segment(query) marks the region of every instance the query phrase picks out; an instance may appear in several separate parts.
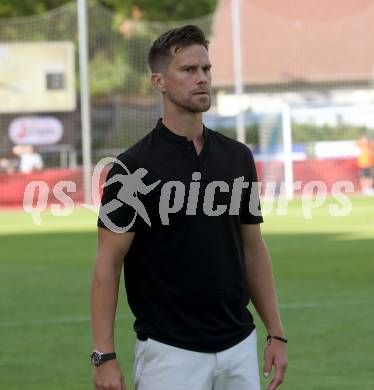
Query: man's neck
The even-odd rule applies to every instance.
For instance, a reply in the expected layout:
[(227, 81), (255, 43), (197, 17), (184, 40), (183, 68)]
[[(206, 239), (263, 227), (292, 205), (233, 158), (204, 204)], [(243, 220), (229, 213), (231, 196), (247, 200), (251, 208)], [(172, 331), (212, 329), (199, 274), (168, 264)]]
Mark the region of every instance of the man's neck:
[(178, 135), (187, 137), (188, 140), (197, 140), (203, 137), (203, 128), (202, 115), (201, 113), (197, 113), (193, 115), (189, 114), (181, 115), (168, 115), (165, 111), (165, 114), (162, 120), (163, 124), (169, 129)]

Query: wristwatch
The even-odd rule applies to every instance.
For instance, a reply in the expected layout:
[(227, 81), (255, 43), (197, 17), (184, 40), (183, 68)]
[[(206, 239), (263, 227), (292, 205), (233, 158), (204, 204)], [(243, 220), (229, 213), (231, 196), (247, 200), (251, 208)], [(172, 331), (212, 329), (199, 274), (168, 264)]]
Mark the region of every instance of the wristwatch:
[(112, 360), (116, 358), (116, 356), (115, 352), (109, 353), (104, 353), (97, 351), (93, 351), (91, 355), (91, 363), (96, 367), (100, 366), (102, 364), (107, 361)]

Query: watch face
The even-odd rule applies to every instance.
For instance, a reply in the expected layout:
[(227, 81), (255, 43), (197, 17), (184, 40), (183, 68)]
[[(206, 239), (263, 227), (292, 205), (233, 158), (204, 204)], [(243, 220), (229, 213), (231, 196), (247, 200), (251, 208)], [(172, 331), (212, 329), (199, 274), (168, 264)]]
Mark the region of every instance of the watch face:
[(101, 364), (101, 354), (97, 352), (93, 352), (91, 355), (91, 361), (93, 365), (97, 366)]

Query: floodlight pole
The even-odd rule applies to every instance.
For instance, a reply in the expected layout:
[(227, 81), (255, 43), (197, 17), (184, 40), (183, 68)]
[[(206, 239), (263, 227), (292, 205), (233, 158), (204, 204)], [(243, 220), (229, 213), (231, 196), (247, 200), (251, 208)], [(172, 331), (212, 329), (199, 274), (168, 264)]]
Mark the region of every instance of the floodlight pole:
[(245, 130), (244, 121), (243, 102), (242, 104), (243, 96), (243, 85), (242, 68), (241, 45), (241, 35), (240, 12), (240, 0), (232, 0), (231, 4), (232, 6), (232, 27), (233, 49), (234, 68), (235, 84), (235, 92), (238, 102), (238, 112), (236, 118), (236, 128), (237, 140), (244, 143), (245, 141)]
[(88, 52), (87, 21), (87, 7), (86, 0), (77, 0), (78, 12), (79, 51), (80, 84), (81, 116), (82, 153), (83, 161), (83, 167), (84, 201), (87, 205), (91, 203), (91, 172), (92, 168), (91, 149), (91, 134), (90, 111), (89, 86)]
[(285, 195), (287, 199), (294, 199), (293, 167), (292, 144), (292, 131), (291, 116), (290, 105), (287, 103), (282, 103), (282, 130), (284, 162), (285, 189)]

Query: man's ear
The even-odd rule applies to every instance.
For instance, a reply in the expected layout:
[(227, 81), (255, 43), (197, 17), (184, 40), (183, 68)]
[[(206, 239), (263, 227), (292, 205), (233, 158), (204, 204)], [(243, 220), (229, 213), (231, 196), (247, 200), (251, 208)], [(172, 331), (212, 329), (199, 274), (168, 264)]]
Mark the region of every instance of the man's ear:
[(165, 84), (164, 75), (161, 73), (153, 73), (151, 76), (151, 81), (155, 89), (156, 89), (160, 92), (165, 92)]

